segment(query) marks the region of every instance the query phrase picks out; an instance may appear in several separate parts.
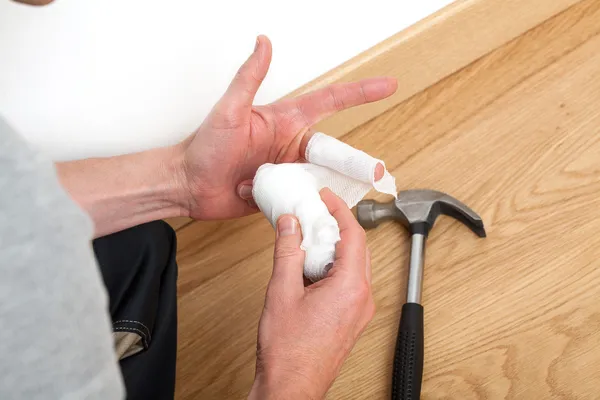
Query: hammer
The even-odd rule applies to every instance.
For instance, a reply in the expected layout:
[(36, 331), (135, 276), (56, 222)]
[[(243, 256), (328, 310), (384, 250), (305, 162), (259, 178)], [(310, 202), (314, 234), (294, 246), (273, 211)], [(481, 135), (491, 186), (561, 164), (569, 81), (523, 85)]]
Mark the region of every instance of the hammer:
[(425, 244), (427, 236), (440, 214), (448, 215), (462, 222), (481, 238), (486, 236), (483, 221), (475, 212), (458, 200), (442, 192), (423, 189), (400, 191), (395, 201), (387, 203), (379, 203), (372, 200), (364, 200), (357, 204), (357, 218), (362, 227), (366, 229), (374, 228), (381, 222), (387, 220), (396, 220), (402, 223), (411, 233), (411, 248), (406, 303), (403, 305), (396, 345), (393, 368), (392, 400), (415, 400), (420, 398), (423, 368), (424, 348), (423, 310), (421, 303)]

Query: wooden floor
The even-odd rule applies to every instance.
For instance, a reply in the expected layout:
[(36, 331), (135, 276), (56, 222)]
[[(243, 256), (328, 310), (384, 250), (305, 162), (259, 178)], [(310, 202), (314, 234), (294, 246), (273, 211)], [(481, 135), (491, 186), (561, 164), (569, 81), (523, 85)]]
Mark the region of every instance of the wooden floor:
[[(467, 228), (448, 218), (440, 218), (428, 241), (424, 290), (426, 346), (423, 391), (423, 399), (600, 399), (600, 35), (600, 0), (585, 0), (342, 137), (344, 141), (386, 161), (401, 188), (432, 188), (450, 193), (483, 215), (489, 238), (479, 240)], [(179, 339), (177, 399), (240, 399), (247, 395), (254, 375), (256, 329), (270, 272), (274, 232), (261, 214), (232, 222), (192, 223), (179, 227)], [(368, 239), (373, 256), (373, 287), (378, 310), (376, 317), (355, 348), (329, 394), (328, 399), (385, 399), (389, 397), (392, 353), (406, 283), (408, 238), (402, 227), (389, 223), (369, 232)]]

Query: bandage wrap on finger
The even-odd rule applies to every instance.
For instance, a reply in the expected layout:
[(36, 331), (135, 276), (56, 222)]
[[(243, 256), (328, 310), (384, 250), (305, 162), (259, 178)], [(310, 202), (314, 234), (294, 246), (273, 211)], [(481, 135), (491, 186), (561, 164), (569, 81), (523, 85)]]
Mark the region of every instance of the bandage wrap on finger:
[(285, 214), (295, 215), (299, 220), (303, 237), (301, 247), (305, 252), (304, 275), (314, 282), (325, 277), (330, 266), (335, 258), (335, 245), (340, 239), (339, 228), (336, 220), (330, 215), (318, 192), (324, 187), (328, 187), (335, 193), (350, 207), (355, 206), (371, 188), (375, 188), (377, 191), (395, 196), (397, 192), (394, 178), (385, 170), (383, 178), (376, 182), (374, 176), (377, 163), (386, 166), (383, 162), (334, 138), (317, 132), (308, 143), (305, 156), (308, 163), (280, 164), (264, 164), (258, 170), (255, 176), (253, 186), (253, 197), (259, 208), (274, 227), (279, 217)]

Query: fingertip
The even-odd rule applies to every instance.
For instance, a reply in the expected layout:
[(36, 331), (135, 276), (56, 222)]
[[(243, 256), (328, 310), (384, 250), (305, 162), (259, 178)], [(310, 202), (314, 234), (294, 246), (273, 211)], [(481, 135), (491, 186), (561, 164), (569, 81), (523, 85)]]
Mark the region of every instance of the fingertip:
[(391, 77), (387, 77), (386, 80), (387, 80), (388, 88), (391, 94), (396, 92), (396, 91), (398, 87), (398, 82), (396, 78)]
[(295, 216), (286, 214), (279, 217), (277, 221), (277, 237), (284, 237), (297, 235), (299, 232), (299, 222)]
[(319, 193), (320, 193), (321, 197), (326, 196), (328, 196), (333, 193), (330, 188), (326, 187), (325, 187), (321, 189)]
[(376, 182), (383, 178), (385, 170), (385, 169), (382, 163), (378, 163), (376, 166), (374, 174), (374, 178), (375, 182)]
[(343, 201), (337, 196), (328, 187), (324, 187), (326, 188), (321, 189), (319, 193), (322, 200), (325, 204), (329, 212), (333, 215), (334, 213), (340, 206), (339, 202)]
[[(267, 71), (271, 61), (272, 51), (272, 45), (270, 39), (265, 35), (257, 35), (254, 53), (257, 53), (260, 60), (261, 65), (267, 64)], [(266, 76), (266, 69), (264, 73)]]
[(304, 293), (303, 276), (303, 269), (305, 257), (305, 253), (301, 248), (302, 236), (300, 230), (300, 225), (298, 220), (294, 215), (286, 214), (281, 216), (277, 219), (276, 228), (277, 236), (274, 248), (274, 258), (273, 271), (269, 287), (268, 292), (281, 296), (290, 297), (300, 296)]
[(255, 53), (259, 48), (260, 46), (260, 34), (256, 39), (254, 50)]
[(263, 47), (261, 46), (271, 47), (271, 42), (269, 38), (265, 35), (263, 34), (259, 34), (256, 39), (257, 43), (257, 47)]
[(260, 81), (264, 80), (269, 70), (272, 58), (272, 46), (270, 41), (268, 37), (264, 35), (259, 35), (258, 40), (260, 44), (260, 50), (259, 73), (258, 73)]
[(397, 82), (395, 78), (381, 77), (377, 78), (371, 78), (361, 81), (362, 88), (365, 98), (367, 102), (372, 102), (380, 100), (390, 96), (397, 90)]
[(244, 200), (252, 200), (253, 198), (253, 188), (252, 181), (244, 181), (238, 185), (237, 192), (239, 197)]

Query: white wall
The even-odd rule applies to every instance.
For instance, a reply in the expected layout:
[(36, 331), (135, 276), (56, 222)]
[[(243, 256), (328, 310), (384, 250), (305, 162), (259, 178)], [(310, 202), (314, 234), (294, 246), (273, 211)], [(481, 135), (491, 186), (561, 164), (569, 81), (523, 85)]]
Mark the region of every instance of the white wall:
[(48, 7), (36, 8), (0, 0), (0, 114), (29, 139), (47, 150), (57, 159), (116, 154), (171, 143), (184, 137), (199, 124), (226, 87), (238, 66), (252, 51), (257, 33), (264, 33), (272, 39), (274, 51), (271, 70), (257, 98), (257, 103), (271, 102), (446, 5), (453, 0), (372, 0), (368, 1), (314, 0), (289, 1), (279, 0), (230, 1), (170, 0), (58, 0)]

